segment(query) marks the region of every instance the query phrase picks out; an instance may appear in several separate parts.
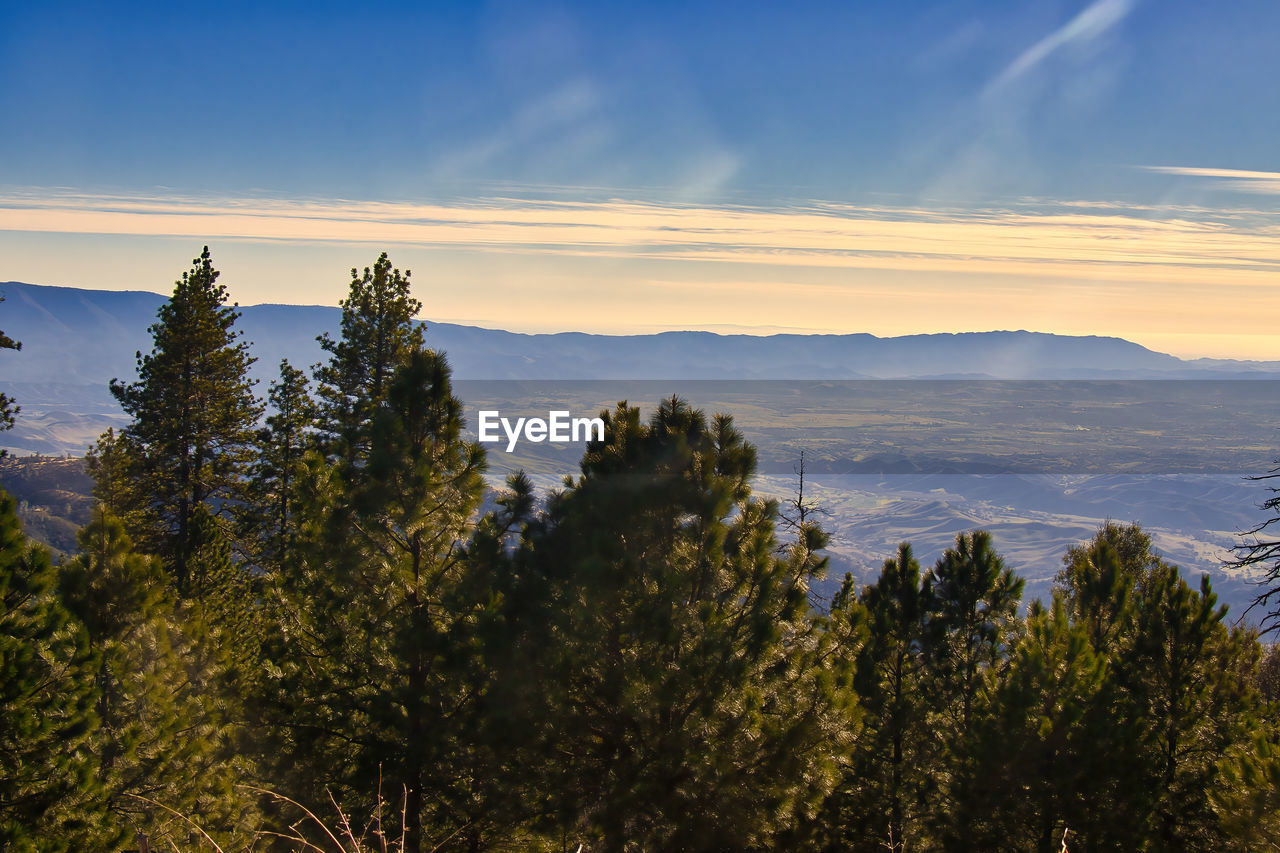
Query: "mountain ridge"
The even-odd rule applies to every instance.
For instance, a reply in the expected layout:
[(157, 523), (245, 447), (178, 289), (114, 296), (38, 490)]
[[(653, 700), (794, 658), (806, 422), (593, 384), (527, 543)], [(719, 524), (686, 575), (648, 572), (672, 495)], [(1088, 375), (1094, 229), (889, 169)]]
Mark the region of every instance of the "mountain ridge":
[[(1183, 360), (1115, 336), (1073, 336), (1023, 330), (924, 333), (882, 337), (868, 332), (754, 335), (677, 329), (637, 335), (611, 335), (583, 332), (529, 333), (424, 320), (430, 344), (447, 353), (459, 379), (916, 379), (958, 378), (1033, 379), (1264, 378), (1280, 375), (1280, 362), (1208, 359)], [(21, 357), (6, 357), (5, 372), (9, 382), (104, 383), (114, 378), (126, 381), (134, 374), (135, 353), (150, 351), (149, 327), (166, 296), (144, 290), (110, 291), (0, 281), (0, 294), (8, 298), (0, 308), (0, 329), (25, 344)], [(339, 307), (264, 303), (236, 307), (242, 314), (237, 324), (257, 361), (254, 372), (258, 379), (273, 378), (281, 357), (304, 369), (324, 358), (315, 336), (339, 332)]]

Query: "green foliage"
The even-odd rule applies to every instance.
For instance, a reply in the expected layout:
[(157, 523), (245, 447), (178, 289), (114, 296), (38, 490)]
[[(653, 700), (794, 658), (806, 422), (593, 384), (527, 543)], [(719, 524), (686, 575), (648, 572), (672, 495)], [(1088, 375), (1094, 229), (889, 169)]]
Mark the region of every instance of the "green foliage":
[(246, 503), (240, 518), (240, 530), (249, 547), (251, 562), (265, 571), (275, 571), (296, 554), (301, 508), (305, 453), (313, 443), (312, 433), (316, 422), (316, 408), (310, 396), (305, 374), (282, 359), (279, 379), (271, 384), (267, 402), (272, 412), (256, 435), (256, 452), (249, 470), (249, 479), (245, 491)]
[(1206, 577), (1197, 592), (1153, 552), (1150, 539), (1137, 525), (1105, 524), (1092, 542), (1069, 550), (1059, 582), (1076, 627), (1088, 640), (1094, 655), (1106, 664), (1108, 674), (1095, 693), (1092, 709), (1078, 729), (1088, 733), (1092, 748), (1075, 759), (1088, 783), (1083, 799), (1112, 803), (1114, 814), (1082, 808), (1070, 823), (1078, 847), (1103, 850), (1161, 849), (1170, 850), (1249, 849), (1237, 817), (1270, 795), (1266, 789), (1242, 790), (1241, 784), (1266, 778), (1266, 757), (1258, 757), (1266, 730), (1258, 726), (1260, 701), (1253, 687), (1260, 649), (1255, 636), (1223, 625), (1226, 607), (1218, 607)]
[[(242, 471), (248, 459), (255, 424), (261, 412), (246, 372), (253, 361), (233, 325), (239, 313), (226, 305), (227, 296), (206, 248), (177, 283), (170, 300), (159, 309), (157, 323), (150, 327), (154, 347), (149, 355), (138, 354), (138, 380), (127, 385), (113, 380), (110, 390), (133, 421), (119, 434), (117, 449), (123, 454), (129, 513), (125, 514), (132, 535), (147, 552), (160, 556), (184, 595), (189, 590), (191, 557), (198, 544), (193, 522), (200, 506), (216, 517), (230, 513), (228, 502), (239, 497)], [(100, 466), (104, 472), (114, 472), (114, 462)]]
[(1254, 704), (1243, 681), (1235, 661), (1245, 652), (1243, 636), (1230, 632), (1222, 622), (1226, 608), (1218, 608), (1206, 576), (1195, 593), (1171, 566), (1154, 571), (1149, 594), (1141, 604), (1133, 661), (1144, 669), (1133, 678), (1135, 696), (1144, 709), (1143, 748), (1150, 771), (1150, 790), (1154, 795), (1151, 813), (1151, 835), (1167, 849), (1215, 850), (1226, 840), (1208, 793), (1220, 783), (1217, 760), (1245, 735), (1246, 711)]
[(21, 533), (12, 496), (0, 491), (0, 847), (7, 850), (74, 850), (93, 845), (96, 817), (101, 811), (104, 794), (94, 778), (93, 739), (99, 721), (94, 709), (98, 694), (93, 676), (98, 664), (85, 630), (64, 607), (57, 594), (57, 575), (45, 551), (28, 545)]
[(323, 349), (331, 354), (329, 362), (316, 369), (321, 411), (320, 429), (330, 455), (340, 449), (347, 461), (354, 464), (368, 453), (371, 436), (368, 429), (378, 405), (386, 398), (393, 374), (411, 353), (425, 347), (422, 327), (413, 320), (422, 305), (410, 295), (410, 273), (394, 269), (384, 251), (371, 269), (366, 267), (361, 275), (353, 268), (349, 294), (340, 304), (342, 308), (341, 335), (337, 341), (325, 334), (318, 338)]
[(987, 687), (989, 677), (1007, 660), (1017, 628), (1017, 610), (1025, 582), (1010, 571), (993, 549), (990, 534), (980, 529), (958, 536), (954, 547), (947, 550), (925, 579), (924, 590), (928, 611), (925, 621), (925, 638), (935, 703), (950, 720), (952, 729), (965, 734), (972, 718), (974, 705)]
[(853, 729), (840, 679), (849, 676), (818, 667), (827, 639), (807, 610), (808, 584), (826, 565), (811, 552), (822, 540), (817, 534), (780, 554), (775, 532), (778, 504), (750, 497), (756, 455), (725, 415), (710, 421), (677, 398), (664, 402), (646, 425), (625, 403), (606, 415), (605, 441), (589, 444), (579, 478), (552, 504), (549, 521), (525, 538), (521, 567), (526, 643), (547, 640), (537, 661), (545, 705), (539, 719), (549, 761), (543, 777), (551, 808), (571, 837), (599, 837), (601, 848), (721, 849), (765, 845), (798, 816), (812, 811), (834, 779), (835, 763)]
[(974, 773), (974, 743), (980, 728), (980, 719), (1005, 673), (1019, 632), (1017, 613), (1024, 582), (1009, 570), (994, 549), (988, 532), (977, 530), (957, 536), (955, 547), (946, 550), (922, 583), (925, 606), (923, 634), (929, 701), (929, 728), (934, 732), (939, 760), (934, 766), (939, 792), (932, 800), (928, 821), (948, 846), (963, 846), (964, 827), (976, 817), (965, 812), (967, 786)]
[[(304, 800), (320, 801), (327, 787), (343, 804), (365, 802), (378, 787), (405, 792), (405, 830), (410, 851), (471, 829), (473, 821), (471, 745), (464, 737), (482, 681), (473, 640), (476, 613), (490, 594), (467, 583), (466, 544), (483, 489), (484, 454), (478, 445), (462, 441), (462, 409), (451, 389), (450, 372), (444, 357), (422, 346), (402, 278), (382, 256), (375, 272), (353, 282), (353, 293), (344, 303), (344, 340), (326, 343), (334, 358), (319, 372), (330, 456), (310, 455), (305, 478), (304, 522), (297, 558), (281, 565), (271, 591), (279, 634), (269, 645), (267, 668), (272, 675), (268, 712), (287, 740), (282, 756), (292, 766), (292, 786)], [(388, 312), (388, 298), (404, 310)]]
[(1258, 724), (1249, 741), (1236, 744), (1219, 762), (1220, 784), (1207, 792), (1215, 813), (1221, 818), (1223, 834), (1227, 837), (1222, 849), (1257, 850), (1274, 849), (1280, 845), (1280, 733), (1273, 718), (1270, 723)]
[(1265, 647), (1256, 669), (1251, 675), (1253, 685), (1265, 702), (1274, 705), (1280, 702), (1280, 645), (1270, 644)]
[(1085, 625), (1071, 623), (1064, 601), (1056, 596), (1048, 609), (1035, 602), (1027, 618), (1024, 636), (1014, 649), (1007, 677), (1000, 683), (979, 716), (976, 735), (972, 738), (967, 772), (956, 787), (961, 811), (971, 819), (954, 846), (994, 851), (1056, 853), (1069, 828), (1078, 834), (1090, 815), (1105, 811), (1093, 757), (1107, 742), (1107, 721), (1098, 700), (1107, 676), (1106, 660), (1093, 652)]
[(926, 606), (919, 565), (909, 543), (901, 543), (896, 557), (886, 560), (878, 580), (855, 598), (849, 575), (832, 605), (832, 613), (847, 620), (865, 618), (866, 640), (856, 657), (857, 675), (854, 685), (866, 721), (836, 794), (829, 799), (824, 821), (828, 828), (826, 849), (873, 848), (902, 851), (918, 849), (922, 839), (921, 819), (933, 786), (928, 770), (935, 755), (933, 738), (927, 726), (928, 702), (923, 640), (923, 622)]
[[(135, 383), (111, 386), (133, 423), (100, 439), (88, 459), (102, 506), (80, 537), (81, 554), (58, 569), (21, 539), (10, 497), (0, 496), (0, 842), (5, 849), (123, 849), (137, 830), (180, 850), (201, 844), (196, 824), (230, 849), (249, 846), (257, 813), (238, 782), (256, 782), (278, 802), (337, 809), (355, 838), (399, 839), (403, 849), (715, 849), (1060, 850), (1067, 831), (1070, 851), (1251, 850), (1280, 839), (1280, 731), (1274, 724), (1280, 653), (1264, 654), (1254, 633), (1228, 628), (1207, 580), (1195, 592), (1136, 525), (1108, 524), (1065, 555), (1052, 602), (1018, 616), (1022, 587), (982, 530), (963, 534), (924, 576), (907, 542), (861, 592), (849, 576), (824, 614), (810, 600), (827, 540), (801, 482), (789, 513), (751, 493), (757, 455), (727, 415), (710, 418), (673, 397), (646, 420), (624, 402), (605, 414), (606, 438), (588, 445), (578, 475), (540, 505), (528, 478), (515, 474), (482, 515), (484, 452), (466, 440), (446, 358), (426, 346), (408, 279), (385, 256), (351, 280), (338, 341), (324, 335), (314, 403), (304, 373), (282, 362), (264, 424), (245, 375), (251, 360), (206, 249), (161, 310)], [(283, 850), (331, 837), (317, 820), (289, 825), (291, 809), (266, 820)], [(1274, 558), (1263, 540), (1244, 551), (1241, 566)]]
[(121, 521), (127, 529), (146, 530), (150, 515), (150, 502), (139, 491), (145, 487), (145, 482), (136, 476), (135, 461), (128, 440), (110, 427), (87, 452), (86, 469), (93, 481), (92, 494), (106, 512)]
[(229, 740), (232, 730), (212, 696), (214, 677), (207, 652), (200, 648), (200, 621), (176, 602), (168, 577), (157, 560), (135, 553), (121, 523), (101, 508), (80, 535), (81, 555), (60, 568), (60, 585), (66, 605), (84, 625), (97, 660), (95, 678), (99, 726), (92, 738), (96, 781), (106, 793), (107, 816), (99, 827), (95, 847), (121, 849), (143, 830), (157, 846), (170, 842), (185, 850), (200, 843), (191, 826), (150, 803), (158, 803), (186, 815), (198, 815), (203, 829), (226, 843), (242, 833), (255, 816), (249, 802), (232, 787), (245, 768), (243, 760), (234, 758)]

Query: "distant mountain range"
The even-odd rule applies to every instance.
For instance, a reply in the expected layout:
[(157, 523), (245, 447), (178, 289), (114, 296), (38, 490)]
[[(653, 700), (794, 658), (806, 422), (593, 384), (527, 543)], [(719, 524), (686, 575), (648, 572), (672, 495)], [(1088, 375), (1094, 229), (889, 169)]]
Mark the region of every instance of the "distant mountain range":
[[(458, 379), (828, 379), (989, 378), (1009, 379), (1280, 378), (1280, 363), (1208, 359), (1184, 360), (1114, 337), (1080, 337), (1021, 331), (1001, 331), (880, 337), (866, 333), (839, 335), (724, 335), (690, 330), (641, 335), (527, 334), (427, 321), (429, 344), (447, 353)], [(1, 374), (7, 384), (49, 383), (104, 386), (111, 378), (133, 379), (135, 351), (150, 351), (149, 328), (166, 297), (157, 293), (104, 291), (0, 282), (0, 329), (24, 344), (21, 353), (0, 353)], [(274, 378), (281, 357), (304, 369), (323, 359), (315, 337), (324, 331), (337, 336), (341, 311), (336, 307), (267, 305), (242, 306), (238, 326), (252, 346), (258, 379)]]

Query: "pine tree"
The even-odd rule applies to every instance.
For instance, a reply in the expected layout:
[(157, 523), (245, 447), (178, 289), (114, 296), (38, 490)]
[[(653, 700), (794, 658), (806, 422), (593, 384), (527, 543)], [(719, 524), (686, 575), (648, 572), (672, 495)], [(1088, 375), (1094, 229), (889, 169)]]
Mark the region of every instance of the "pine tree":
[(342, 310), (341, 335), (336, 341), (326, 333), (318, 338), (323, 349), (331, 354), (330, 361), (315, 370), (321, 409), (320, 429), (328, 454), (341, 452), (349, 463), (358, 468), (369, 451), (369, 430), (375, 410), (386, 398), (393, 373), (412, 353), (425, 347), (423, 327), (413, 320), (422, 304), (410, 295), (410, 273), (394, 269), (384, 251), (371, 269), (366, 266), (362, 275), (353, 269), (348, 297), (340, 302)]
[(1209, 792), (1214, 811), (1221, 819), (1223, 830), (1231, 840), (1221, 849), (1258, 850), (1274, 849), (1280, 846), (1280, 729), (1271, 716), (1256, 720), (1251, 740), (1234, 746), (1219, 764), (1221, 783)]
[(92, 738), (99, 721), (94, 710), (99, 695), (93, 678), (97, 663), (84, 628), (63, 606), (57, 594), (57, 576), (46, 551), (27, 544), (21, 532), (14, 499), (0, 490), (0, 848), (7, 850), (75, 850), (93, 846), (103, 811), (103, 792), (93, 781)]
[(1096, 652), (1110, 654), (1112, 644), (1122, 641), (1130, 626), (1126, 623), (1133, 617), (1133, 604), (1144, 592), (1153, 571), (1162, 565), (1154, 551), (1150, 536), (1137, 524), (1123, 525), (1107, 520), (1091, 541), (1069, 548), (1063, 558), (1063, 569), (1055, 578), (1055, 589), (1062, 594), (1074, 621), (1088, 623), (1089, 638)]
[[(968, 771), (954, 788), (961, 813), (969, 817), (958, 848), (996, 851), (1058, 853), (1069, 830), (1072, 850), (1099, 849), (1096, 836), (1086, 830), (1092, 815), (1107, 813), (1104, 785), (1098, 784), (1092, 756), (1105, 751), (1109, 710), (1098, 701), (1107, 677), (1107, 661), (1093, 652), (1084, 623), (1072, 625), (1062, 598), (1056, 596), (1048, 609), (1035, 601), (1026, 620), (1026, 629), (1013, 649), (1007, 677), (996, 687), (979, 719), (969, 752)], [(1103, 761), (1114, 761), (1115, 756), (1106, 755)]]
[(973, 750), (981, 713), (990, 706), (989, 696), (1005, 673), (1019, 627), (1017, 613), (1024, 582), (1006, 567), (992, 546), (991, 536), (984, 530), (958, 535), (955, 546), (944, 553), (924, 580), (924, 643), (929, 692), (934, 709), (931, 722), (941, 756), (937, 766), (944, 781), (929, 819), (948, 846), (964, 847), (963, 828), (973, 817), (964, 812), (964, 786), (974, 773)]
[(111, 427), (89, 448), (85, 458), (87, 472), (94, 482), (92, 492), (94, 497), (110, 515), (120, 520), (127, 529), (146, 531), (150, 515), (149, 501), (139, 493), (144, 483), (135, 477), (135, 459), (126, 440)]
[(245, 493), (247, 502), (240, 517), (240, 530), (249, 547), (252, 562), (262, 570), (274, 571), (296, 555), (299, 534), (305, 454), (312, 447), (316, 416), (315, 406), (310, 396), (305, 374), (282, 359), (279, 379), (271, 383), (267, 402), (272, 412), (256, 435), (255, 452)]
[(1017, 610), (1025, 582), (1007, 568), (993, 549), (990, 534), (982, 529), (957, 536), (955, 546), (944, 553), (925, 580), (926, 614), (925, 639), (937, 702), (951, 720), (951, 730), (962, 737), (972, 720), (974, 706), (985, 689), (988, 675), (1008, 659), (1011, 642), (1016, 636)]
[(1138, 670), (1133, 674), (1134, 694), (1143, 709), (1145, 767), (1149, 770), (1148, 790), (1154, 798), (1147, 830), (1153, 843), (1166, 850), (1218, 850), (1231, 840), (1212, 804), (1209, 792), (1224, 784), (1219, 759), (1249, 738), (1249, 713), (1257, 704), (1239, 666), (1240, 656), (1248, 653), (1250, 638), (1221, 624), (1227, 608), (1218, 607), (1207, 576), (1202, 578), (1199, 591), (1193, 591), (1171, 565), (1154, 570), (1149, 591), (1141, 603), (1132, 663)]
[(79, 537), (81, 554), (59, 569), (63, 600), (85, 627), (96, 658), (97, 714), (100, 724), (92, 738), (96, 782), (106, 792), (108, 815), (93, 846), (121, 850), (141, 830), (159, 847), (167, 841), (185, 849), (201, 842), (190, 824), (174, 816), (169, 808), (198, 822), (202, 829), (225, 842), (244, 832), (254, 809), (233, 787), (247, 767), (235, 756), (230, 741), (231, 729), (203, 684), (213, 679), (206, 650), (199, 648), (200, 620), (174, 599), (171, 582), (157, 560), (135, 553), (121, 523), (99, 506)]
[(1055, 597), (1061, 599), (1074, 630), (1082, 632), (1094, 657), (1105, 665), (1105, 678), (1098, 686), (1082, 726), (1088, 728), (1093, 748), (1077, 754), (1072, 762), (1085, 782), (1081, 796), (1088, 801), (1112, 803), (1115, 809), (1086, 808), (1076, 813), (1070, 825), (1077, 850), (1132, 850), (1144, 843), (1149, 834), (1145, 819), (1151, 808), (1151, 792), (1143, 743), (1148, 724), (1146, 708), (1135, 691), (1144, 678), (1145, 664), (1137, 662), (1138, 618), (1154, 577), (1165, 566), (1154, 553), (1150, 537), (1136, 524), (1121, 525), (1108, 520), (1091, 541), (1069, 548), (1063, 558), (1064, 567), (1055, 580)]
[(1107, 667), (1108, 676), (1098, 690), (1088, 724), (1091, 747), (1076, 758), (1091, 791), (1084, 798), (1109, 803), (1109, 810), (1085, 809), (1073, 819), (1074, 849), (1097, 850), (1167, 849), (1172, 850), (1251, 849), (1238, 817), (1267, 799), (1266, 787), (1250, 791), (1240, 786), (1269, 779), (1267, 734), (1256, 719), (1262, 705), (1252, 686), (1260, 650), (1255, 635), (1223, 625), (1225, 615), (1205, 578), (1198, 593), (1155, 553), (1150, 539), (1138, 526), (1106, 523), (1091, 542), (1068, 550), (1059, 584), (1075, 624)]
[[(866, 721), (839, 789), (829, 802), (823, 821), (830, 831), (830, 849), (874, 848), (898, 851), (914, 850), (921, 846), (920, 820), (930, 789), (931, 736), (926, 727), (927, 706), (923, 640), (924, 600), (919, 566), (908, 543), (901, 544), (895, 557), (886, 560), (876, 583), (866, 588), (857, 599), (866, 620), (866, 640), (856, 658), (857, 672), (854, 687)], [(852, 578), (848, 578), (832, 606), (833, 613), (848, 611), (853, 603)]]
[[(280, 602), (278, 638), (269, 644), (268, 670), (276, 673), (268, 711), (287, 742), (281, 758), (294, 766), (293, 788), (308, 801), (320, 801), (327, 787), (352, 812), (373, 801), (377, 790), (403, 791), (407, 847), (411, 852), (460, 835), (471, 826), (469, 745), (464, 739), (478, 688), (472, 624), (490, 593), (474, 601), (467, 579), (466, 548), (483, 488), (484, 455), (479, 445), (462, 441), (462, 404), (453, 396), (447, 360), (422, 344), (403, 277), (391, 271), (384, 254), (375, 271), (353, 282), (353, 293), (344, 303), (344, 339), (326, 344), (334, 356), (319, 372), (326, 457), (311, 454), (304, 477), (299, 558), (285, 561), (273, 582), (272, 598)], [(390, 310), (389, 299), (405, 310)]]
[(169, 301), (159, 309), (157, 322), (149, 328), (154, 340), (150, 355), (138, 354), (138, 381), (128, 384), (112, 381), (111, 391), (132, 420), (117, 439), (128, 461), (128, 478), (145, 505), (130, 508), (144, 515), (140, 525), (129, 531), (145, 551), (160, 556), (184, 595), (190, 591), (190, 560), (197, 543), (193, 523), (201, 506), (215, 518), (227, 518), (231, 501), (238, 498), (255, 425), (260, 413), (247, 372), (253, 361), (233, 325), (239, 314), (226, 304), (227, 296), (207, 247), (178, 282)]
[(819, 664), (821, 633), (808, 611), (808, 584), (826, 565), (813, 551), (822, 541), (815, 535), (780, 554), (775, 532), (778, 504), (750, 497), (756, 453), (726, 415), (711, 421), (676, 398), (664, 402), (646, 425), (625, 403), (606, 415), (605, 440), (588, 445), (580, 476), (551, 506), (546, 526), (531, 528), (522, 557), (525, 633), (532, 642), (548, 637), (540, 670), (545, 708), (540, 717), (549, 760), (542, 784), (568, 837), (599, 837), (601, 849), (731, 849), (768, 844), (799, 816), (810, 817), (834, 780), (837, 757), (847, 747), (854, 711), (843, 702), (848, 695)]
[(468, 545), (454, 601), (465, 605), (465, 618), (455, 621), (454, 637), (457, 680), (472, 699), (456, 714), (457, 766), (466, 767), (465, 784), (451, 784), (447, 789), (452, 813), (466, 816), (466, 827), (458, 836), (459, 846), (472, 851), (491, 848), (538, 849), (547, 793), (539, 788), (539, 756), (536, 739), (529, 736), (543, 690), (535, 663), (540, 656), (541, 646), (527, 647), (518, 629), (521, 609), (527, 604), (511, 561), (526, 527), (535, 519), (537, 503), (531, 481), (521, 471), (507, 477), (506, 489), (494, 495), (494, 508), (479, 521)]

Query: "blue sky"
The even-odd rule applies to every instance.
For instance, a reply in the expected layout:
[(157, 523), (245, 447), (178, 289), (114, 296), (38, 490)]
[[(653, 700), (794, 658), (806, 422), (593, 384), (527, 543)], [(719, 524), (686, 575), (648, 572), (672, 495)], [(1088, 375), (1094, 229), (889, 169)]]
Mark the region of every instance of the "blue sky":
[(1016, 328), (1120, 335), (1169, 352), (1280, 359), (1280, 214), (1279, 4), (1098, 0), (1094, 2), (890, 3), (523, 3), (345, 4), (0, 4), (0, 280), (164, 291), (206, 241), (239, 301), (333, 302), (344, 293), (347, 268), (369, 264), (382, 248), (416, 271), (428, 317), (512, 328), (641, 331), (662, 328), (908, 332)]

